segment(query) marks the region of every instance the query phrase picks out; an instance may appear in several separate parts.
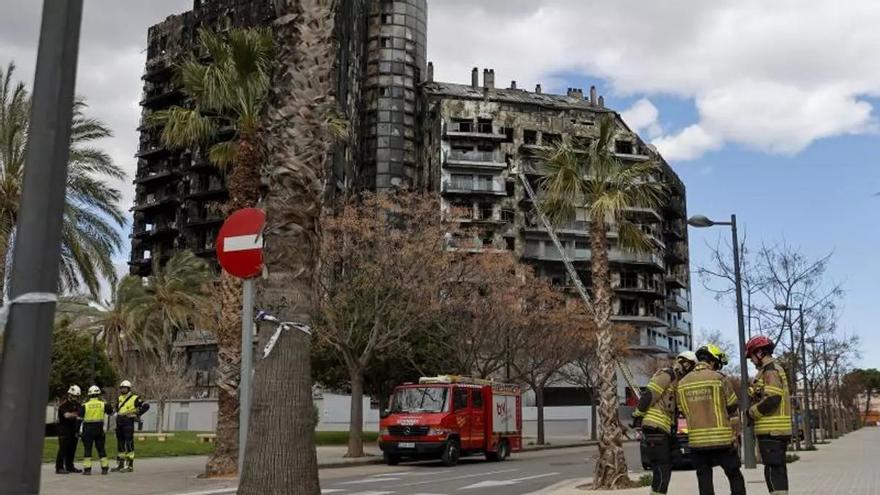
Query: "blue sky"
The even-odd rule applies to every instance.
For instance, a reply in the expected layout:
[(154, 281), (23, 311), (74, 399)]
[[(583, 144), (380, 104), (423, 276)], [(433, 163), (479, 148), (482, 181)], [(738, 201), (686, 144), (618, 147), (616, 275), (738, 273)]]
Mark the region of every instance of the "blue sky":
[[(880, 339), (876, 339), (872, 315), (880, 265), (874, 250), (880, 239), (876, 226), (880, 207), (880, 169), (874, 162), (878, 141), (877, 107), (880, 96), (880, 37), (876, 33), (880, 2), (850, 0), (842, 10), (837, 0), (812, 0), (807, 10), (801, 0), (714, 2), (695, 0), (648, 2), (640, 0), (429, 0), (428, 53), (438, 80), (467, 83), (472, 67), (494, 68), (499, 86), (515, 79), (522, 89), (542, 83), (546, 91), (596, 85), (610, 107), (622, 112), (630, 125), (658, 147), (687, 185), (689, 212), (720, 218), (735, 212), (752, 241), (772, 243), (784, 240), (814, 258), (834, 250), (828, 277), (843, 283), (847, 292), (839, 325), (843, 330), (862, 335), (864, 365), (880, 367)], [(100, 145), (133, 176), (147, 27), (191, 7), (193, 0), (88, 0), (84, 13), (77, 92), (88, 97), (91, 113), (109, 124), (116, 135)], [(16, 61), (20, 80), (32, 82), (41, 1), (13, 0), (0, 19), (0, 64)], [(696, 281), (693, 285), (694, 327), (724, 330), (733, 341), (735, 320), (731, 305), (717, 302)], [(726, 230), (691, 230), (690, 245), (693, 267), (705, 262), (709, 248)], [(133, 187), (129, 179), (119, 184), (125, 209), (132, 203)], [(120, 270), (124, 270), (127, 252), (119, 254)]]

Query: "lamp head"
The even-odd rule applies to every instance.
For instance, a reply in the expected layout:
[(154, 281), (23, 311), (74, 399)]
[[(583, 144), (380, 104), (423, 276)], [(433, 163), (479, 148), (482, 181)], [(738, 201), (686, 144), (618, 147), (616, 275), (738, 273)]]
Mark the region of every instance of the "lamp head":
[(716, 223), (705, 216), (701, 215), (693, 215), (688, 221), (688, 225), (699, 228), (711, 227)]

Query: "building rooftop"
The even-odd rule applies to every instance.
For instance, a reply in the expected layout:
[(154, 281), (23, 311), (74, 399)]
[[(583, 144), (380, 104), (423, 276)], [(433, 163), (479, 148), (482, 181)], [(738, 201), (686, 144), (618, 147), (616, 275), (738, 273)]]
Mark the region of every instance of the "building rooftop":
[(430, 81), (423, 84), (423, 90), (427, 96), (445, 96), (463, 99), (486, 100), (488, 91), (488, 100), (492, 101), (534, 105), (550, 109), (581, 109), (596, 112), (612, 112), (614, 111), (598, 104), (593, 104), (590, 100), (583, 97), (583, 93), (579, 90), (570, 91), (568, 95), (560, 95), (526, 91), (518, 88), (492, 88), (488, 89), (481, 85), (476, 87), (465, 84)]

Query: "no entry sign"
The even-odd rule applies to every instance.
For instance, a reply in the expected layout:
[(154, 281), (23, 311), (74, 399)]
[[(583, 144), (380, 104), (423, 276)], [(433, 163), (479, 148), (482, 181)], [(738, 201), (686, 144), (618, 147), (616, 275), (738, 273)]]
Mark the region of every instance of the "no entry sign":
[(252, 208), (238, 210), (228, 217), (219, 231), (216, 243), (216, 250), (219, 263), (231, 275), (241, 278), (252, 278), (257, 276), (261, 273), (263, 260), (262, 253), (263, 243), (261, 231), (265, 223), (265, 213), (260, 209)]

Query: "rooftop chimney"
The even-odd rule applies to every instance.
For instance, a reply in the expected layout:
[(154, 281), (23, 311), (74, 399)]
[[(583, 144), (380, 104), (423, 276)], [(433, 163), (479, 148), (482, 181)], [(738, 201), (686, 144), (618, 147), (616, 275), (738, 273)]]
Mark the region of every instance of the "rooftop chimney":
[(578, 88), (568, 88), (567, 96), (570, 98), (579, 99), (583, 99), (583, 93), (582, 89)]
[(542, 89), (541, 84), (537, 84), (535, 89), (535, 93), (538, 94), (542, 94)]
[(517, 89), (517, 85), (515, 80), (514, 79), (511, 83), (510, 89)]
[(479, 76), (478, 69), (479, 68), (475, 67), (472, 70), (472, 87), (476, 89), (477, 88), (479, 87)]
[(494, 69), (484, 69), (484, 89), (488, 89), (490, 90), (495, 88), (495, 78)]
[(599, 96), (598, 99), (598, 106), (604, 108), (604, 98), (603, 96)]
[(591, 105), (595, 106), (598, 104), (596, 87), (597, 86), (593, 85), (590, 88), (590, 101)]
[(427, 81), (429, 82), (433, 82), (434, 78), (434, 67), (432, 62), (428, 62), (427, 67)]

